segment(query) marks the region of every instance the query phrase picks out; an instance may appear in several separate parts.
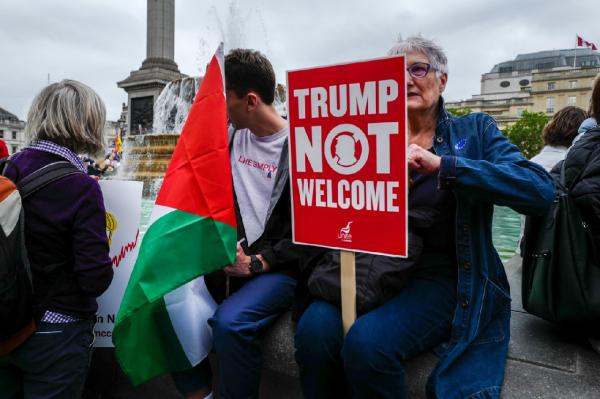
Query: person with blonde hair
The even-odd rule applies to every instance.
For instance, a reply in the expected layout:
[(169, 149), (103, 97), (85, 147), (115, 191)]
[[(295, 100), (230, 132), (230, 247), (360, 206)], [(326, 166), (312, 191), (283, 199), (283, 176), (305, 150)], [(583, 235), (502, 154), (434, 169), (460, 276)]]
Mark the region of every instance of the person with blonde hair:
[(105, 107), (100, 97), (89, 87), (74, 80), (64, 80), (45, 87), (34, 100), (29, 111), (25, 131), (29, 145), (10, 158), (4, 174), (17, 184), (38, 171), (58, 165), (72, 169), (71, 173), (42, 187), (23, 200), (25, 215), (25, 243), (30, 265), (33, 290), (33, 318), (37, 329), (19, 346), (0, 358), (0, 391), (2, 398), (76, 398), (80, 396), (91, 359), (97, 298), (109, 287), (113, 275), (106, 232), (106, 218), (102, 194), (98, 182), (86, 174), (86, 169), (77, 154), (98, 155), (103, 147), (103, 130), (105, 122)]

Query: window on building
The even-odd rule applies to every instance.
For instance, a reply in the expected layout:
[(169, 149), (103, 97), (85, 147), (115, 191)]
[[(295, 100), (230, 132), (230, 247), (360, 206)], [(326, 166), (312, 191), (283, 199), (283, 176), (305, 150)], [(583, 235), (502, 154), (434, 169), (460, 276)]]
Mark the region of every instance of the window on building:
[(17, 139), (17, 133), (18, 132), (14, 131), (12, 133), (12, 139), (15, 140)]
[(567, 99), (567, 105), (570, 106), (576, 106), (577, 102), (576, 100), (576, 96), (569, 96)]
[(546, 100), (546, 113), (551, 114), (553, 114), (555, 105), (554, 97), (547, 97)]
[(555, 90), (556, 88), (556, 82), (548, 82), (547, 86), (548, 90)]
[(16, 154), (14, 153), (18, 152), (18, 146), (14, 145), (11, 146), (12, 152), (12, 154)]
[(518, 109), (517, 107), (516, 113), (518, 117), (521, 117), (525, 109), (521, 107), (519, 107)]
[(4, 138), (4, 130), (0, 130), (0, 138)]
[(569, 87), (572, 89), (577, 88), (577, 82), (575, 79), (574, 81), (570, 81), (569, 83)]

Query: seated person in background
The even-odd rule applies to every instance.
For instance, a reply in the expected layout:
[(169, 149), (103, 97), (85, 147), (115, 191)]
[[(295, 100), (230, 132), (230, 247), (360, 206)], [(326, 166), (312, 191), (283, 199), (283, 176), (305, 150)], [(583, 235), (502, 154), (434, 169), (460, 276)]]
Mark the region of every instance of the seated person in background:
[[(530, 159), (530, 161), (537, 163), (549, 172), (558, 163), (564, 159), (576, 137), (582, 125), (586, 119), (587, 115), (583, 109), (573, 106), (567, 106), (556, 113), (550, 121), (546, 124), (542, 132), (544, 146), (541, 151)], [(518, 248), (520, 255), (523, 256), (522, 239), (524, 234), (525, 224), (525, 217), (521, 214), (521, 224)]]
[(577, 136), (579, 127), (586, 118), (587, 114), (583, 109), (573, 106), (567, 106), (559, 111), (553, 116), (552, 120), (547, 123), (542, 132), (544, 146), (541, 151), (529, 160), (539, 164), (549, 171), (559, 162), (564, 158), (575, 137)]
[[(573, 144), (563, 162), (559, 162), (551, 171), (556, 181), (560, 179), (561, 168), (564, 162), (565, 183), (570, 189), (569, 193), (573, 197), (581, 215), (591, 230), (596, 250), (600, 249), (600, 127), (587, 129), (584, 134), (579, 136), (579, 140)], [(596, 79), (593, 91), (591, 117), (596, 121), (600, 120), (600, 81)], [(589, 336), (589, 341), (596, 352), (600, 353), (600, 320), (586, 332)]]

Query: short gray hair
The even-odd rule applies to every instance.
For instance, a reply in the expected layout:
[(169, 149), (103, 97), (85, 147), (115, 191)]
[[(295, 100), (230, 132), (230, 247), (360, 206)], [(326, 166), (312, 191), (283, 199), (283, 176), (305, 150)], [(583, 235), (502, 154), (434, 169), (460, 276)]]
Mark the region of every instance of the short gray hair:
[(96, 92), (85, 84), (72, 80), (64, 80), (45, 87), (36, 97), (33, 101), (28, 114), (25, 129), (25, 133), (29, 142), (40, 140), (47, 140), (68, 148), (79, 154), (97, 155), (101, 152), (104, 146), (103, 132), (106, 118), (106, 110), (103, 102)]
[(397, 43), (389, 50), (388, 55), (394, 55), (407, 54), (413, 52), (423, 53), (426, 56), (436, 72), (436, 76), (439, 78), (442, 73), (448, 73), (447, 58), (443, 48), (432, 40), (424, 38), (421, 35), (409, 36), (406, 40), (399, 39)]

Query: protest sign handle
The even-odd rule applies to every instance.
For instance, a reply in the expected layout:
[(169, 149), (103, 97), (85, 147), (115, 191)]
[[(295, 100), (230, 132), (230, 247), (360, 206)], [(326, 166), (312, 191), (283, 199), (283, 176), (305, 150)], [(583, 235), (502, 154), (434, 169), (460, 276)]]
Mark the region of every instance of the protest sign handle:
[(356, 283), (355, 260), (355, 252), (350, 251), (341, 250), (341, 271), (340, 275), (341, 281), (341, 298), (342, 318), (344, 335), (346, 335), (352, 325), (356, 319)]

